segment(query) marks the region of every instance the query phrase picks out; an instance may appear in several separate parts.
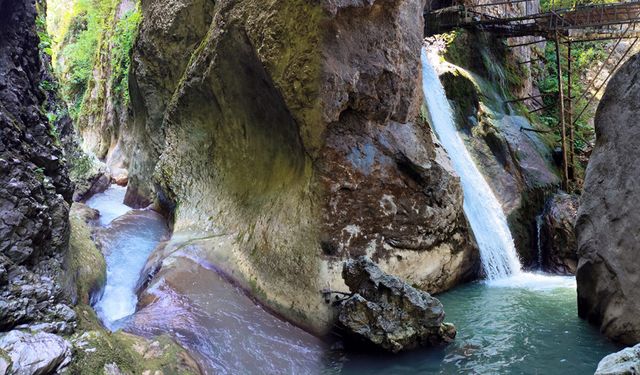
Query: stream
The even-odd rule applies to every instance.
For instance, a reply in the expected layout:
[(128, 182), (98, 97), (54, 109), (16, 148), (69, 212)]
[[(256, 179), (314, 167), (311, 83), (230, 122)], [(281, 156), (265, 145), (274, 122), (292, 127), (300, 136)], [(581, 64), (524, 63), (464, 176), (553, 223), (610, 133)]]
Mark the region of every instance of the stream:
[(150, 209), (134, 210), (123, 204), (126, 188), (113, 185), (108, 190), (92, 197), (85, 203), (101, 213), (96, 236), (102, 247), (107, 262), (107, 280), (103, 296), (94, 307), (102, 323), (111, 331), (121, 329), (144, 336), (170, 334), (197, 359), (205, 374), (234, 374), (246, 372), (272, 374), (277, 373), (298, 374), (319, 372), (323, 365), (325, 345), (321, 340), (271, 314), (256, 303), (240, 288), (231, 283), (213, 266), (185, 256), (172, 260), (178, 263), (180, 272), (172, 273), (170, 277), (162, 277), (152, 292), (156, 299), (137, 312), (138, 299), (136, 288), (141, 273), (149, 257), (156, 248), (169, 238), (170, 233), (165, 218)]
[(98, 237), (102, 243), (107, 262), (107, 282), (104, 294), (95, 307), (102, 322), (111, 330), (122, 329), (145, 336), (168, 333), (193, 354), (206, 374), (264, 373), (269, 374), (550, 374), (573, 375), (593, 373), (600, 359), (620, 348), (607, 340), (577, 315), (575, 278), (522, 272), (508, 226), (500, 205), (457, 134), (450, 107), (432, 61), (423, 51), (423, 84), (432, 122), (439, 139), (448, 152), (461, 179), (465, 197), (464, 210), (479, 244), (482, 266), (488, 280), (465, 285), (438, 296), (445, 306), (447, 321), (455, 324), (459, 333), (454, 343), (444, 347), (422, 349), (398, 355), (330, 349), (319, 339), (271, 314), (219, 272), (214, 265), (190, 257), (188, 248), (171, 261), (176, 272), (163, 276), (151, 288), (152, 301), (137, 312), (138, 300), (135, 290), (141, 271), (153, 251), (171, 236), (163, 216), (149, 210), (133, 210), (123, 204), (125, 188), (114, 186), (88, 200), (87, 204), (101, 212)]

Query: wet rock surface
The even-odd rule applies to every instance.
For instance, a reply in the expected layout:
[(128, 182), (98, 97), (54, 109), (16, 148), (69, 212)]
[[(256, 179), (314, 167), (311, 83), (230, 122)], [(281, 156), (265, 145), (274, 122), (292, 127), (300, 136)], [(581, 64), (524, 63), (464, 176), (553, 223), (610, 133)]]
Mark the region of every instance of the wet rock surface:
[[(64, 368), (70, 363), (72, 354), (72, 348), (70, 343), (66, 340), (59, 336), (47, 333), (41, 333), (32, 334), (14, 330), (4, 334), (0, 334), (0, 350), (4, 351), (10, 359), (11, 368), (7, 375), (44, 375), (57, 373)], [(0, 371), (2, 368), (2, 358), (0, 355)]]
[(343, 269), (343, 277), (352, 294), (349, 298), (342, 302), (339, 308), (339, 321), (349, 334), (394, 353), (420, 346), (432, 346), (453, 341), (456, 335), (455, 326), (443, 322), (445, 315), (442, 304), (427, 293), (416, 289), (396, 277), (385, 273), (367, 257), (360, 258), (346, 262)]
[(578, 308), (580, 316), (599, 326), (602, 332), (612, 339), (628, 344), (634, 344), (640, 341), (640, 321), (637, 316), (640, 309), (640, 270), (637, 266), (640, 243), (637, 236), (640, 231), (640, 211), (636, 205), (640, 200), (640, 187), (637, 182), (640, 175), (639, 150), (640, 128), (638, 121), (640, 110), (640, 55), (635, 55), (618, 70), (609, 83), (598, 108), (595, 119), (596, 135), (596, 144), (587, 169), (584, 189), (578, 214), (576, 229), (578, 244), (579, 260), (577, 272)]
[(595, 375), (633, 375), (640, 374), (640, 345), (636, 345), (636, 346), (624, 349), (619, 352), (611, 354), (602, 359), (598, 365)]
[(145, 207), (155, 199), (155, 186), (151, 177), (159, 158), (165, 146), (165, 137), (163, 121), (165, 111), (168, 106), (189, 61), (186, 57), (191, 55), (208, 31), (212, 19), (214, 2), (210, 0), (181, 0), (159, 1), (150, 0), (140, 3), (143, 20), (139, 29), (139, 35), (132, 52), (131, 80), (130, 91), (131, 95), (132, 121), (130, 130), (123, 132), (122, 136), (130, 138), (137, 144), (128, 157), (130, 165), (129, 183), (126, 203), (133, 207)]
[(550, 198), (545, 207), (541, 231), (541, 237), (543, 268), (548, 272), (560, 274), (575, 274), (578, 262), (578, 256), (577, 252), (578, 248), (575, 231), (575, 225), (579, 203), (579, 198), (578, 196), (562, 193), (554, 195)]
[[(528, 121), (522, 108), (508, 103), (506, 90), (513, 93), (522, 89), (526, 92), (531, 91), (531, 81), (515, 62), (527, 60), (521, 52), (504, 49), (503, 45), (481, 33), (461, 32), (447, 49), (443, 57), (453, 65), (443, 64), (439, 68), (443, 85), (452, 104), (457, 124), (467, 147), (504, 209), (520, 259), (525, 268), (537, 264), (537, 253), (531, 250), (537, 248), (536, 217), (543, 209), (548, 196), (559, 187), (560, 181), (549, 140), (536, 131), (536, 125)], [(435, 41), (434, 46), (438, 46), (439, 41)], [(519, 96), (525, 97), (528, 93)]]
[(39, 40), (35, 28), (36, 6), (35, 2), (3, 1), (0, 6), (0, 105), (0, 331), (10, 329), (19, 324), (45, 322), (70, 322), (74, 319), (63, 311), (67, 299), (59, 285), (62, 277), (60, 267), (69, 236), (68, 211), (73, 189), (64, 160), (63, 151), (56, 138), (55, 132), (41, 108), (47, 98), (40, 89), (42, 63), (38, 48)]

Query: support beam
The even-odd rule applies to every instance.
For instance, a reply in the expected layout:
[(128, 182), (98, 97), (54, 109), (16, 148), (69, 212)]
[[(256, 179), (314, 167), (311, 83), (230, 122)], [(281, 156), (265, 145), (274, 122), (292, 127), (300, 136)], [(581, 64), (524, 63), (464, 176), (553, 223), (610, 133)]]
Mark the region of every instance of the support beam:
[(512, 103), (514, 103), (541, 98), (548, 95), (549, 94), (542, 94), (538, 95), (532, 95), (525, 97), (515, 99), (506, 101), (502, 102), (506, 104)]
[(559, 95), (559, 114), (561, 122), (561, 134), (562, 166), (562, 187), (566, 192), (568, 189), (568, 168), (566, 130), (564, 96), (564, 90), (562, 69), (559, 37), (557, 34), (555, 43), (557, 68), (557, 75)]
[(573, 108), (572, 85), (572, 45), (569, 41), (567, 45), (567, 73), (568, 77), (567, 90), (567, 123), (569, 127), (569, 180), (571, 181), (575, 181), (575, 139), (573, 119)]

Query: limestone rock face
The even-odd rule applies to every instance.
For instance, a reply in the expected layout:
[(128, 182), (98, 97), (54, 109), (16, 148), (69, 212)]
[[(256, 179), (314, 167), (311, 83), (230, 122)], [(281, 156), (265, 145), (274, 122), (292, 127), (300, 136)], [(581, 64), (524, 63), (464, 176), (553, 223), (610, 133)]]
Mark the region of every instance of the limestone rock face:
[(0, 231), (0, 331), (10, 329), (19, 324), (40, 320), (57, 319), (58, 304), (65, 301), (62, 291), (57, 284), (63, 252), (66, 248), (69, 236), (68, 212), (73, 190), (64, 161), (63, 152), (57, 141), (54, 129), (40, 109), (44, 104), (46, 97), (39, 87), (42, 67), (38, 47), (39, 40), (36, 31), (36, 6), (34, 2), (12, 1), (1, 1), (0, 6)]
[(72, 354), (71, 344), (67, 341), (59, 336), (47, 333), (30, 334), (19, 331), (12, 331), (0, 335), (0, 350), (4, 350), (10, 358), (12, 365), (8, 375), (45, 375), (55, 373), (62, 369), (70, 363)]
[(396, 352), (421, 346), (452, 342), (457, 332), (452, 325), (443, 323), (445, 314), (442, 304), (425, 292), (417, 290), (396, 277), (386, 274), (366, 256), (346, 262), (343, 269), (343, 277), (353, 295), (340, 304), (339, 322), (349, 333), (392, 352)]
[(578, 261), (577, 249), (578, 249), (575, 231), (575, 223), (580, 199), (576, 196), (564, 193), (560, 193), (551, 197), (547, 203), (543, 216), (542, 226), (540, 235), (541, 239), (543, 266), (545, 270), (553, 273), (564, 274), (575, 274)]
[(640, 157), (640, 71), (640, 55), (636, 55), (621, 67), (609, 83), (598, 108), (595, 119), (596, 133), (596, 144), (587, 169), (584, 191), (578, 213), (576, 229), (578, 242), (579, 260), (577, 272), (578, 306), (580, 316), (599, 326), (602, 332), (614, 340), (629, 344), (640, 342), (640, 320), (637, 315), (640, 310), (640, 270), (638, 266), (640, 222), (640, 212), (637, 207), (640, 197), (640, 187), (637, 182), (640, 175), (640, 165), (637, 161)]
[(640, 344), (633, 347), (627, 348), (615, 353), (609, 355), (602, 359), (598, 365), (595, 375), (633, 375), (640, 374)]
[(265, 304), (298, 323), (321, 333), (329, 328), (334, 315), (319, 291), (346, 289), (340, 274), (344, 260), (367, 254), (387, 271), (431, 292), (440, 292), (475, 276), (479, 256), (462, 211), (462, 190), (446, 155), (418, 113), (423, 100), (420, 82), (420, 51), (423, 33), (422, 0), (330, 1), (267, 1), (247, 0), (223, 3), (200, 0), (142, 1), (143, 22), (134, 52), (132, 95), (135, 123), (132, 136), (140, 146), (129, 171), (128, 203), (157, 200), (175, 219), (175, 236), (187, 235), (200, 239), (197, 254), (235, 277)]
[(167, 1), (145, 0), (140, 3), (143, 20), (139, 29), (139, 35), (133, 50), (130, 84), (131, 104), (133, 115), (130, 131), (123, 135), (135, 141), (136, 147), (130, 150), (129, 161), (130, 175), (126, 203), (133, 206), (143, 207), (154, 199), (155, 186), (151, 177), (159, 157), (165, 146), (165, 136), (163, 128), (163, 119), (166, 107), (169, 103), (184, 72), (190, 56), (206, 34), (210, 26), (213, 10), (213, 0), (173, 0)]

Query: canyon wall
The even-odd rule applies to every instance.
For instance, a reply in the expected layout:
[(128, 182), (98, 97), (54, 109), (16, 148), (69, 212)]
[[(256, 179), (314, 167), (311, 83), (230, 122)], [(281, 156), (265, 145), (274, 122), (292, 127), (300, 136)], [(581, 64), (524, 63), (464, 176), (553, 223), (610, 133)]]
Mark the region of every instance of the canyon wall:
[(74, 188), (69, 178), (58, 131), (40, 108), (46, 107), (46, 97), (41, 81), (43, 67), (38, 46), (40, 42), (36, 28), (37, 10), (34, 2), (5, 0), (0, 3), (0, 111), (0, 331), (11, 329), (17, 325), (44, 321), (57, 322), (48, 329), (55, 331), (72, 329), (71, 323), (75, 318), (75, 313), (67, 306), (68, 300), (63, 289), (62, 264), (69, 237), (68, 212)]
[(584, 191), (579, 209), (576, 228), (579, 251), (579, 260), (577, 272), (578, 294), (578, 307), (580, 316), (599, 326), (602, 332), (614, 340), (627, 344), (634, 344), (640, 341), (640, 321), (637, 316), (640, 309), (640, 273), (636, 265), (638, 254), (640, 250), (640, 213), (636, 207), (640, 199), (640, 188), (637, 183), (640, 172), (638, 161), (640, 150), (638, 146), (640, 131), (638, 120), (640, 113), (640, 55), (636, 55), (620, 68), (609, 83), (597, 110), (595, 121), (596, 133), (596, 144), (587, 169)]
[(303, 1), (238, 1), (215, 3), (202, 0), (149, 1), (142, 1), (143, 21), (135, 47), (131, 91), (135, 122), (130, 137), (138, 146), (133, 155), (127, 201), (141, 203), (155, 201), (173, 216), (175, 233), (172, 242), (153, 258), (149, 273), (169, 281), (178, 257), (186, 256), (215, 264), (242, 284), (271, 309), (317, 332), (324, 332), (332, 326), (331, 291), (347, 291), (340, 274), (344, 260), (366, 253), (384, 269), (430, 292), (441, 292), (477, 275), (478, 253), (462, 210), (462, 189), (445, 153), (419, 112), (423, 101), (420, 83), (420, 52), (423, 29), (423, 1), (381, 0), (366, 2), (328, 0), (315, 3)]
[[(82, 102), (82, 107), (75, 122), (80, 137), (83, 149), (94, 154), (112, 169), (124, 168), (128, 166), (128, 156), (132, 145), (126, 144), (127, 138), (121, 136), (130, 122), (127, 72), (130, 65), (124, 60), (129, 53), (124, 41), (118, 40), (124, 38), (128, 31), (122, 30), (128, 17), (136, 17), (136, 4), (134, 0), (122, 0), (114, 3), (113, 7), (105, 23), (104, 29), (99, 38), (99, 43), (91, 73)], [(130, 27), (138, 28), (135, 24)]]

